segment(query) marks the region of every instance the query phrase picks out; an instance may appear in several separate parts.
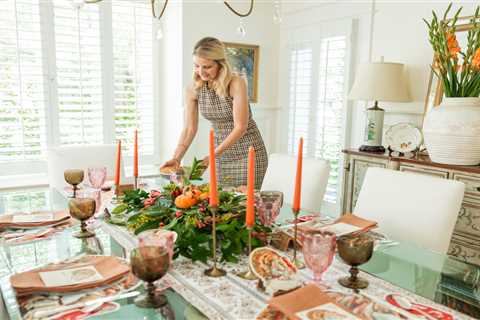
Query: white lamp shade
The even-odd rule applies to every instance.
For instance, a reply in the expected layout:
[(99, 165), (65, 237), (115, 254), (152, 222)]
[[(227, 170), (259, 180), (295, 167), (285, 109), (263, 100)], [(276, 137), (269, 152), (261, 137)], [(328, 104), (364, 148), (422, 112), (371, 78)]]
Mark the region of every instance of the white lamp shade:
[(359, 68), (355, 77), (355, 81), (348, 97), (353, 100), (380, 101), (403, 102), (411, 101), (406, 81), (403, 70), (403, 64), (395, 63), (388, 63), (381, 62), (377, 63), (372, 63), (362, 64)]

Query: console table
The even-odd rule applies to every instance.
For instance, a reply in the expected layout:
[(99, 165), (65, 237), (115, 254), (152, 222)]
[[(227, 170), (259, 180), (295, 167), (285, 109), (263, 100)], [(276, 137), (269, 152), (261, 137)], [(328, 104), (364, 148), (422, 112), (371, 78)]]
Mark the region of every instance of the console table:
[(343, 150), (344, 160), (342, 212), (353, 212), (363, 182), (364, 176), (368, 167), (379, 167), (402, 171), (428, 175), (465, 182), (465, 194), (448, 253), (467, 262), (480, 265), (480, 166), (462, 166), (446, 165), (432, 162), (427, 155), (418, 155), (414, 158), (391, 156), (387, 153), (381, 154), (362, 152), (355, 149)]

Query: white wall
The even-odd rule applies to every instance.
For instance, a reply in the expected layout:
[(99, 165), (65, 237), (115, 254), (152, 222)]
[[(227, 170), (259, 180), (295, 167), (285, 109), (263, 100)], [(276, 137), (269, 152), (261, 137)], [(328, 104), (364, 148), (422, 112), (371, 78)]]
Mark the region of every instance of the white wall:
[[(272, 1), (257, 2), (251, 15), (243, 20), (247, 31), (245, 38), (236, 33), (240, 20), (220, 1), (184, 1), (182, 5), (174, 2), (173, 6), (182, 6), (181, 33), (175, 32), (177, 39), (182, 39), (180, 44), (168, 41), (163, 45), (175, 47), (175, 54), (169, 48), (170, 54), (165, 66), (166, 70), (175, 67), (176, 71), (171, 70), (170, 74), (180, 72), (181, 86), (179, 86), (179, 78), (167, 76), (169, 82), (174, 81), (165, 93), (166, 97), (161, 107), (164, 111), (161, 123), (164, 132), (162, 160), (171, 156), (183, 123), (183, 89), (190, 83), (192, 75), (192, 51), (196, 42), (206, 36), (213, 36), (223, 41), (259, 45), (259, 66), (258, 103), (251, 104), (254, 117), (265, 141), (268, 151), (272, 152), (276, 149), (275, 142), (275, 114), (277, 110), (277, 79), (279, 27), (273, 23), (273, 6)], [(205, 157), (208, 152), (208, 133), (210, 126), (209, 122), (200, 117), (199, 131), (193, 143), (185, 157), (185, 161), (188, 165), (193, 157)], [(243, 12), (248, 10), (248, 3), (235, 1), (231, 4), (239, 11)]]

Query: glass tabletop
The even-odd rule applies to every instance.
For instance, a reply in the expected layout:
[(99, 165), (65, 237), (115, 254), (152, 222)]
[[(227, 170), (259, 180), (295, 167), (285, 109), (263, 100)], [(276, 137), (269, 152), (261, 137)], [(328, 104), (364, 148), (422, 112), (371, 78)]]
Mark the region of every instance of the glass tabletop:
[(364, 271), (409, 291), (474, 317), (480, 319), (480, 267), (457, 260), (449, 256), (424, 249), (410, 243), (402, 242), (376, 250), (368, 263), (359, 268)]
[[(378, 247), (370, 262), (361, 267), (362, 270), (376, 277), (431, 300), (475, 317), (480, 318), (480, 268), (428, 250), (420, 248), (412, 244), (402, 242)], [(72, 257), (91, 248), (101, 247), (104, 255), (113, 255), (125, 258), (127, 254), (122, 246), (100, 228), (96, 228), (97, 237), (88, 243), (70, 236), (76, 230), (68, 229), (48, 239), (27, 243), (0, 247), (0, 283), (5, 303), (12, 319), (21, 318), (14, 294), (10, 287), (9, 276), (13, 273)], [(58, 209), (64, 209), (67, 205), (68, 199), (60, 193), (47, 188), (34, 188), (17, 191), (0, 192), (0, 214), (7, 212)], [(129, 314), (146, 319), (158, 319), (167, 318), (173, 313), (176, 319), (183, 319), (185, 312), (199, 316), (198, 311), (173, 290), (169, 289), (167, 293), (169, 304), (167, 310), (159, 311), (141, 309), (132, 304), (132, 298), (118, 302), (123, 305), (119, 311), (122, 315)], [(278, 221), (286, 224), (293, 219), (293, 214), (286, 204), (282, 209)], [(101, 317), (107, 319), (118, 319), (116, 312)], [(149, 185), (162, 184), (160, 179), (149, 180)], [(310, 214), (302, 211), (300, 215)]]
[[(6, 309), (11, 319), (21, 319), (22, 317), (14, 292), (11, 287), (9, 279), (12, 274), (48, 264), (53, 262), (57, 262), (84, 254), (97, 254), (117, 256), (123, 258), (128, 258), (128, 254), (122, 246), (100, 228), (95, 228), (96, 236), (91, 238), (83, 239), (77, 239), (71, 235), (79, 228), (74, 227), (65, 230), (49, 238), (27, 243), (8, 245), (4, 244), (0, 248), (0, 285)], [(167, 289), (166, 294), (169, 304), (159, 309), (144, 309), (136, 307), (133, 303), (134, 298), (128, 298), (114, 301), (121, 305), (120, 309), (112, 313), (97, 316), (102, 319), (185, 319), (185, 315), (194, 315), (198, 319), (204, 318), (201, 313), (172, 289)], [(36, 188), (17, 192), (10, 192), (0, 193), (0, 214), (7, 212), (60, 209), (64, 209), (68, 201), (61, 193), (47, 188)], [(143, 292), (143, 286), (141, 286), (139, 290)]]

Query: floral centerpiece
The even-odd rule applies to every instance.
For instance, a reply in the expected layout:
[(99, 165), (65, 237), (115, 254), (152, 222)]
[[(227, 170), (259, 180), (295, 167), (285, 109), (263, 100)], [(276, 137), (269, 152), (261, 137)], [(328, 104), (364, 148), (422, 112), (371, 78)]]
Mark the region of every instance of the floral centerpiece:
[(430, 22), (424, 20), (428, 27), (429, 40), (434, 52), (434, 62), (432, 66), (433, 71), (441, 82), (446, 97), (438, 108), (433, 108), (425, 117), (423, 130), (426, 146), (432, 161), (442, 163), (458, 165), (476, 165), (480, 163), (480, 31), (479, 15), (480, 7), (476, 8), (474, 15), (469, 18), (469, 24), (462, 27), (469, 30), (466, 33), (466, 43), (460, 44), (457, 38), (457, 24), (462, 8), (458, 9), (451, 20), (447, 18), (452, 7), (450, 3), (440, 21), (435, 11)]
[[(121, 203), (113, 209), (108, 222), (125, 226), (135, 234), (151, 229), (162, 228), (176, 232), (178, 236), (175, 246), (175, 252), (174, 257), (181, 255), (194, 260), (206, 261), (212, 254), (211, 246), (212, 240), (211, 229), (212, 221), (212, 214), (209, 207), (209, 184), (194, 185), (191, 180), (197, 180), (202, 170), (200, 162), (194, 159), (194, 163), (183, 180), (183, 184), (170, 183), (165, 185), (161, 190), (152, 190), (148, 192), (141, 189), (126, 191)], [(248, 232), (245, 226), (245, 195), (234, 192), (219, 190), (219, 204), (216, 214), (217, 237), (220, 241), (221, 259), (227, 261), (236, 262), (239, 254), (243, 253), (248, 244)], [(256, 224), (254, 230), (258, 233), (270, 232), (269, 228)], [(253, 247), (261, 246), (261, 240), (254, 238), (252, 243)]]
[(480, 7), (477, 7), (475, 14), (470, 20), (472, 26), (467, 35), (467, 42), (466, 47), (462, 49), (457, 41), (456, 32), (456, 24), (462, 8), (457, 11), (452, 19), (446, 19), (452, 7), (451, 3), (443, 15), (443, 20), (439, 21), (437, 16), (434, 11), (431, 23), (424, 19), (428, 27), (429, 31), (429, 40), (434, 51), (434, 63), (432, 70), (442, 82), (444, 92), (446, 97), (480, 97), (480, 30), (478, 26), (479, 11)]

